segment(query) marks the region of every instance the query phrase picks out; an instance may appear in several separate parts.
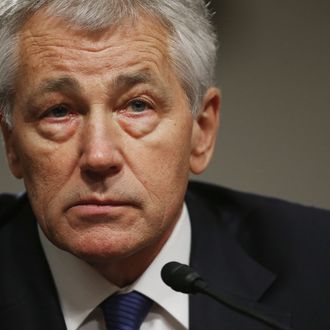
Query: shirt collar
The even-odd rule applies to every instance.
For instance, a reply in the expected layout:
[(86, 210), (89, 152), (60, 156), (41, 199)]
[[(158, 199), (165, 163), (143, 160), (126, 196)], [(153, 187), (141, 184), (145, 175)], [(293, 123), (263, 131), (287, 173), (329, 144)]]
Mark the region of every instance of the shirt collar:
[(176, 292), (163, 283), (160, 276), (161, 269), (166, 262), (177, 261), (185, 264), (189, 263), (191, 240), (191, 227), (187, 208), (184, 204), (181, 215), (170, 237), (164, 245), (162, 249), (144, 273), (131, 285), (121, 289), (108, 281), (87, 263), (71, 254), (58, 248), (49, 241), (39, 227), (39, 233), (42, 245), (51, 270), (58, 293), (61, 306), (66, 324), (68, 330), (76, 330), (84, 321), (87, 317), (101, 302), (116, 291), (125, 292), (136, 290), (147, 296), (162, 307), (185, 327), (188, 328), (188, 322), (189, 318), (188, 311), (188, 295)]

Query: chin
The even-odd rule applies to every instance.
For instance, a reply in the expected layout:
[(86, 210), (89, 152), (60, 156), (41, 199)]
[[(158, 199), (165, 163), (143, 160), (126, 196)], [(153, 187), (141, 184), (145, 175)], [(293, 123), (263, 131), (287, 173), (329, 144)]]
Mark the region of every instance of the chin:
[(102, 235), (95, 233), (89, 233), (91, 232), (80, 235), (75, 239), (71, 236), (67, 242), (61, 242), (59, 247), (81, 259), (89, 263), (102, 263), (116, 261), (124, 259), (139, 252), (146, 245), (136, 239), (125, 234), (125, 238), (120, 235), (103, 233)]

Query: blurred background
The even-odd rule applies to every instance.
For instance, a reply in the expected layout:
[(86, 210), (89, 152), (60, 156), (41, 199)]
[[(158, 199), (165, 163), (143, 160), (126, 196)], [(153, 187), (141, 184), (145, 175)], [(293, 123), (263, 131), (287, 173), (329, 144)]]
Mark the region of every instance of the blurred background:
[[(222, 89), (223, 99), (221, 127), (214, 159), (206, 173), (194, 179), (212, 182), (237, 189), (282, 198), (304, 204), (323, 207), (330, 209), (330, 91), (330, 0), (312, 0), (218, 0), (213, 2), (212, 7), (216, 12), (214, 21), (218, 29), (221, 43), (217, 73), (218, 86)], [(24, 189), (22, 183), (12, 178), (9, 173), (2, 146), (0, 156), (0, 191), (18, 192)]]

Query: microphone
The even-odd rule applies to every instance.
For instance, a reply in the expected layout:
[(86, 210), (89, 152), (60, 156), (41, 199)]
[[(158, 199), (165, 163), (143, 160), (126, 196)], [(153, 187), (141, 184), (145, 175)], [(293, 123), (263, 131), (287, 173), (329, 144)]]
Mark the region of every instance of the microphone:
[(184, 293), (191, 294), (201, 293), (206, 295), (232, 309), (268, 325), (277, 330), (291, 330), (291, 328), (281, 324), (271, 318), (260, 313), (248, 307), (238, 304), (223, 296), (214, 293), (208, 288), (207, 284), (197, 272), (192, 267), (173, 261), (164, 265), (161, 271), (161, 276), (164, 283), (171, 287), (173, 290)]

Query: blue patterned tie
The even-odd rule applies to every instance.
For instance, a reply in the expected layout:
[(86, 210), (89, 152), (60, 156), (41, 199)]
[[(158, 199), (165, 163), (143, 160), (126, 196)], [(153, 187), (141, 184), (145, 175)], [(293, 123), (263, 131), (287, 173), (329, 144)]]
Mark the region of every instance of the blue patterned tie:
[(140, 327), (152, 304), (152, 300), (137, 291), (133, 291), (127, 294), (115, 294), (106, 299), (101, 305), (104, 315), (107, 330), (136, 330), (140, 329)]

